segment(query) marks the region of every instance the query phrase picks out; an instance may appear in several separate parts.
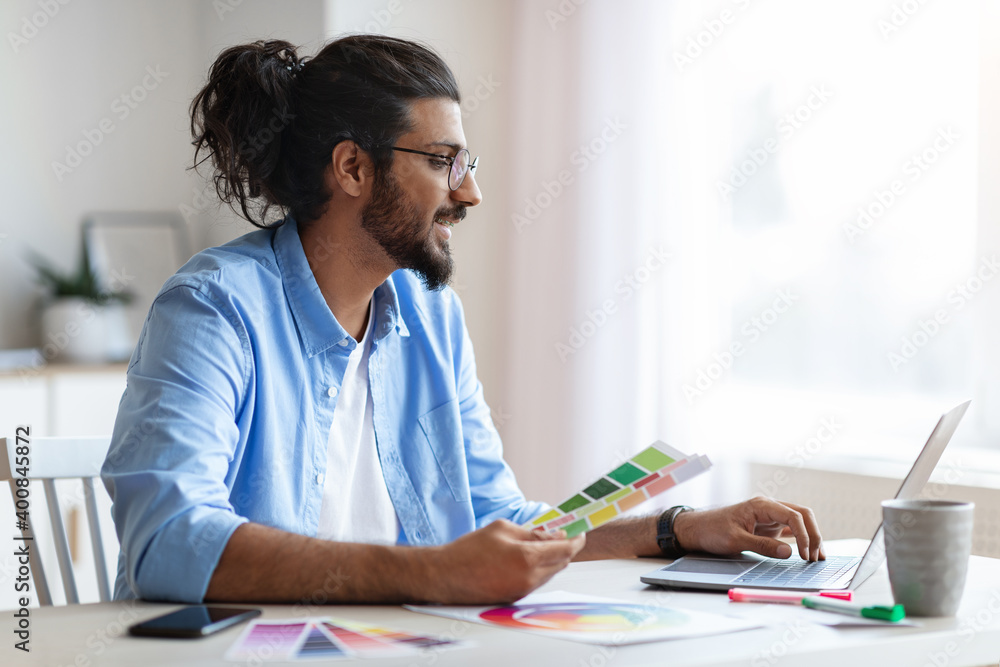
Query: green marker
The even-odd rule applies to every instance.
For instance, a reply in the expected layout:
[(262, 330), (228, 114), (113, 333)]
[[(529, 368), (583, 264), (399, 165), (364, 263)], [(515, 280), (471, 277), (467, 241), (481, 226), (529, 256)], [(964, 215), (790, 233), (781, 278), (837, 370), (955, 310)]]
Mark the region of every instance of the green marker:
[(891, 606), (862, 606), (843, 601), (815, 596), (807, 596), (802, 599), (802, 604), (807, 607), (813, 609), (892, 622), (898, 622), (905, 617), (904, 605), (898, 604)]

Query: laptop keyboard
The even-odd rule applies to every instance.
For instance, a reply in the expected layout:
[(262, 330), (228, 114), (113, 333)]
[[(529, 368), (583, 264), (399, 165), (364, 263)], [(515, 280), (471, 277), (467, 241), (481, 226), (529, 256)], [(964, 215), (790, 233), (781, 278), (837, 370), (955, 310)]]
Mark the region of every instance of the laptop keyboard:
[(825, 560), (812, 562), (799, 560), (792, 561), (776, 559), (765, 561), (737, 578), (731, 583), (758, 586), (814, 588), (837, 581), (844, 573), (859, 562), (858, 557), (830, 557)]

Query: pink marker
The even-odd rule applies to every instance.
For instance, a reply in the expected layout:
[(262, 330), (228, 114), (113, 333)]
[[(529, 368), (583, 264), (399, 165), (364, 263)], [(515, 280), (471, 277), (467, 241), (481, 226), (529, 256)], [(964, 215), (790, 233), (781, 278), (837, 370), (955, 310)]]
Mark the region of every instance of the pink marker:
[(734, 602), (751, 602), (797, 604), (801, 604), (804, 597), (818, 596), (848, 601), (853, 601), (853, 592), (849, 590), (810, 592), (788, 591), (755, 589), (739, 588), (729, 589), (729, 599)]

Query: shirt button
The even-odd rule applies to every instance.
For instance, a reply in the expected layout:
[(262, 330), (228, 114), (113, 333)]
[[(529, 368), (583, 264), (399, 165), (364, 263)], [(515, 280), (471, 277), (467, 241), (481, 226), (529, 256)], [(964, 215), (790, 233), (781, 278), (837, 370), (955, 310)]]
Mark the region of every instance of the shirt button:
[(319, 472), (316, 476), (316, 483), (320, 485), (323, 484), (324, 478), (324, 474)]
[(338, 346), (339, 345), (343, 347), (348, 345), (348, 342), (346, 338), (338, 342)]
[(332, 386), (328, 388), (327, 392), (328, 398), (332, 398), (336, 397), (338, 393), (338, 389)]

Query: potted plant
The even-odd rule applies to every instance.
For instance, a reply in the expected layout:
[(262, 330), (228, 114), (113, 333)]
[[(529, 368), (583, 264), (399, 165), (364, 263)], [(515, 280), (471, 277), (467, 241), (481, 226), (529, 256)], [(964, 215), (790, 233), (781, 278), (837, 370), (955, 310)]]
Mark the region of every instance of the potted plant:
[(126, 360), (131, 354), (133, 343), (129, 338), (125, 306), (132, 297), (125, 291), (104, 289), (91, 267), (85, 251), (78, 268), (74, 273), (62, 273), (41, 257), (35, 255), (30, 259), (37, 272), (38, 281), (48, 289), (49, 297), (42, 305), (41, 322), (42, 341), (40, 350), (47, 361), (78, 363), (106, 363)]

